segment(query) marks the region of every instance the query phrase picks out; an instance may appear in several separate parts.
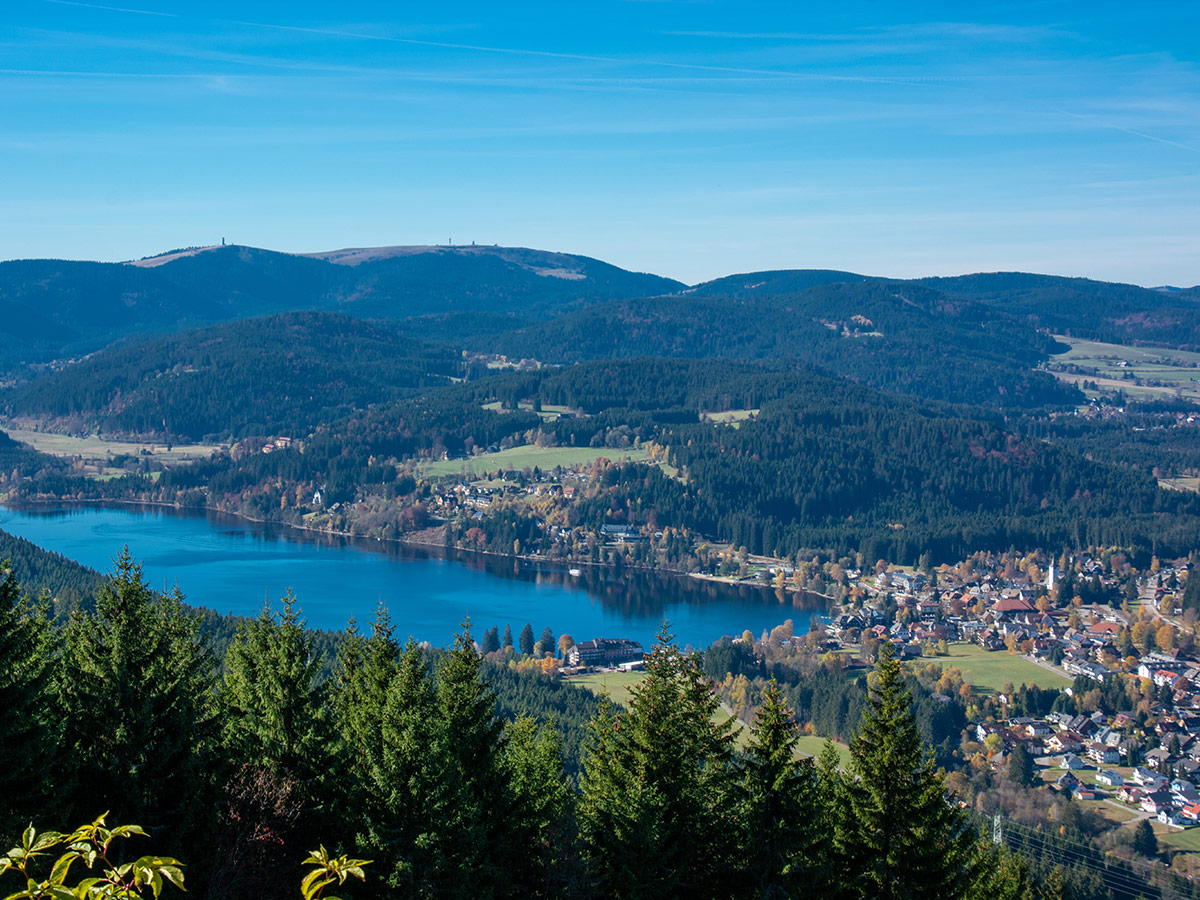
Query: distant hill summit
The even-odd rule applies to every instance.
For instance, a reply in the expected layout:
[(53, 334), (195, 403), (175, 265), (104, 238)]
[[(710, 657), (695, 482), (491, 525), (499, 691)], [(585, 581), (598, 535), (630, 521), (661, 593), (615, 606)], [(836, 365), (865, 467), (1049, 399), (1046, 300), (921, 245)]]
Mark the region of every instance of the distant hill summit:
[(0, 263), (0, 314), (7, 325), (0, 334), (0, 370), (89, 353), (118, 340), (140, 334), (169, 333), (206, 324), (298, 310), (335, 310), (363, 318), (407, 319), (415, 316), (473, 313), (524, 320), (546, 319), (590, 304), (618, 298), (668, 293), (684, 288), (683, 283), (651, 274), (634, 273), (589, 257), (519, 248), (483, 247), (407, 247), (361, 248), (312, 254), (292, 254), (236, 245), (187, 248), (124, 264), (52, 260), (21, 260)]
[(688, 289), (683, 293), (707, 296), (724, 296), (775, 295), (792, 293), (831, 284), (859, 283), (884, 279), (836, 270), (804, 269), (774, 270), (737, 274), (702, 283)]
[[(903, 321), (903, 329), (939, 331), (949, 309), (956, 328), (1000, 328), (992, 309), (1031, 329), (1119, 343), (1142, 343), (1200, 351), (1200, 288), (1155, 289), (1076, 278), (1009, 272), (901, 280), (835, 270), (797, 269), (742, 273), (691, 286), (653, 274), (633, 272), (584, 255), (493, 245), (354, 247), (306, 253), (288, 253), (238, 245), (212, 245), (176, 249), (125, 263), (21, 259), (0, 264), (0, 373), (89, 354), (113, 343), (138, 336), (167, 334), (217, 323), (303, 310), (339, 312), (362, 319), (384, 319), (403, 323), (405, 334), (480, 350), (479, 337), (490, 347), (549, 346), (538, 358), (567, 359), (595, 354), (584, 347), (629, 338), (631, 344), (604, 349), (603, 355), (629, 355), (636, 346), (674, 355), (769, 357), (789, 353), (830, 364), (823, 353), (802, 352), (761, 334), (749, 343), (780, 345), (739, 348), (747, 339), (732, 332), (761, 329), (766, 320), (743, 317), (773, 312), (745, 309), (734, 319), (701, 307), (713, 300), (763, 301), (769, 298), (796, 297), (783, 323), (800, 346), (825, 329), (867, 335), (872, 329), (854, 321), (854, 315), (890, 316), (895, 285), (907, 285), (914, 314)], [(561, 319), (564, 326), (542, 331), (545, 339), (508, 341), (504, 335)], [(577, 326), (604, 328), (610, 316), (621, 321), (612, 333), (582, 333)], [(608, 303), (610, 310), (588, 320), (588, 310)], [(672, 298), (679, 303), (647, 302), (645, 298)], [(863, 295), (848, 289), (880, 287)], [(672, 346), (657, 348), (670, 334)], [(883, 328), (886, 340), (897, 332)]]
[(1200, 350), (1200, 288), (1166, 291), (1127, 284), (1105, 282), (1088, 279), (1014, 272), (998, 272), (920, 279), (921, 283), (955, 296), (974, 299), (1023, 318), (1038, 327), (1062, 334), (1115, 343), (1141, 343), (1187, 350)]
[(883, 282), (925, 285), (953, 298), (976, 301), (1019, 317), (1037, 328), (1066, 335), (1114, 343), (1135, 343), (1200, 351), (1200, 286), (1189, 288), (1159, 287), (1152, 288), (1073, 277), (1017, 272), (1000, 272), (908, 279), (890, 279), (833, 270), (796, 269), (759, 271), (724, 277), (688, 288), (683, 293), (696, 296), (759, 297), (784, 295), (837, 285)]
[[(503, 333), (495, 333), (493, 323), (483, 323), (469, 345), (514, 357), (527, 357), (550, 363), (576, 363), (589, 360), (637, 357), (714, 358), (750, 361), (801, 360), (835, 374), (886, 389), (932, 399), (984, 405), (1026, 407), (1079, 402), (1082, 394), (1033, 369), (1061, 346), (1026, 322), (974, 300), (958, 298), (913, 282), (866, 279), (818, 284), (795, 292), (684, 294), (654, 298), (614, 300)], [(780, 276), (775, 283), (782, 286), (801, 282)]]

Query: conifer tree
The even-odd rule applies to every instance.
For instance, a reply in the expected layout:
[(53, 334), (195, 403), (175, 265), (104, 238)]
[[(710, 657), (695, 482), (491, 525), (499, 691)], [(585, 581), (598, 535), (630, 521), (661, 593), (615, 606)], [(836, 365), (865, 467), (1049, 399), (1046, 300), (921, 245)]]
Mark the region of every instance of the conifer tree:
[(1009, 755), (1007, 763), (1007, 777), (1016, 784), (1023, 786), (1029, 786), (1033, 783), (1034, 773), (1034, 761), (1032, 755), (1018, 744)]
[(794, 896), (803, 889), (805, 896), (816, 898), (826, 896), (825, 843), (817, 791), (817, 767), (810, 757), (797, 759), (798, 734), (789, 708), (777, 683), (773, 679), (765, 690), (742, 769), (744, 847), (741, 852), (744, 866), (744, 879), (751, 889), (751, 896), (765, 900), (780, 900)]
[(555, 650), (555, 638), (552, 629), (547, 626), (544, 630), (535, 647), (536, 652), (538, 656), (543, 656), (547, 654), (553, 654)]
[(481, 900), (494, 896), (507, 879), (510, 864), (518, 862), (506, 857), (504, 833), (508, 826), (509, 798), (501, 762), (504, 746), (503, 724), (497, 715), (495, 693), (481, 678), (482, 659), (471, 638), (469, 619), (455, 639), (454, 647), (442, 656), (436, 668), (436, 730), (431, 750), (442, 767), (440, 790), (446, 799), (437, 812), (444, 835), (439, 851), (437, 896)]
[(527, 655), (532, 655), (534, 651), (534, 639), (532, 627), (530, 623), (526, 623), (520, 634), (519, 641), (520, 652)]
[(980, 842), (977, 848), (977, 876), (965, 896), (966, 900), (1034, 900), (1034, 881), (1024, 860), (1019, 856), (1003, 848)]
[(861, 721), (851, 743), (851, 777), (844, 780), (849, 806), (840, 843), (851, 859), (851, 888), (861, 897), (882, 900), (907, 900), (911, 898), (947, 898), (961, 896), (973, 876), (973, 851), (969, 827), (962, 812), (949, 803), (942, 777), (934, 767), (930, 750), (924, 745), (911, 707), (911, 695), (905, 684), (903, 668), (889, 644), (883, 644)]
[(389, 689), (398, 670), (399, 650), (386, 608), (380, 604), (370, 637), (363, 638), (352, 620), (339, 647), (332, 706), (344, 773), (341, 781), (339, 805), (348, 821), (347, 833), (352, 836), (359, 827), (369, 804), (364, 794), (371, 782), (372, 772), (382, 766), (384, 747), (382, 724)]
[(64, 743), (77, 768), (72, 819), (84, 820), (108, 809), (114, 817), (164, 831), (164, 847), (178, 848), (188, 831), (207, 824), (210, 763), (217, 733), (213, 705), (216, 664), (206, 644), (200, 639), (198, 618), (184, 610), (179, 590), (166, 597), (155, 595), (144, 582), (141, 568), (125, 548), (116, 559), (113, 574), (97, 593), (94, 613), (74, 613), (67, 628), (63, 687)]
[(511, 628), (510, 624), (506, 624), (504, 630), (502, 642), (502, 648), (506, 650), (512, 649), (514, 645)]
[(485, 656), (500, 649), (500, 640), (497, 626), (485, 630), (481, 646), (481, 653)]
[(53, 751), (59, 744), (61, 719), (53, 715), (50, 689), (51, 669), (50, 625), (45, 605), (37, 606), (25, 601), (8, 563), (0, 563), (0, 839), (6, 847), (16, 842), (21, 830), (33, 819), (55, 811), (47, 809)]
[(832, 898), (850, 898), (853, 894), (847, 883), (847, 876), (850, 871), (850, 861), (846, 844), (849, 837), (849, 805), (844, 775), (841, 769), (841, 756), (832, 740), (826, 738), (817, 761), (816, 771), (818, 819), (825, 841), (824, 848), (823, 873), (826, 877), (825, 886), (828, 896)]
[(1144, 856), (1155, 857), (1159, 851), (1158, 840), (1148, 820), (1142, 819), (1135, 825), (1132, 846), (1134, 851)]
[(388, 687), (381, 724), (381, 760), (370, 769), (366, 806), (357, 842), (366, 852), (380, 859), (385, 868), (387, 884), (396, 897), (416, 897), (428, 894), (438, 857), (442, 807), (447, 793), (442, 784), (442, 765), (434, 754), (436, 699), (428, 665), (420, 648), (410, 639), (402, 654), (395, 674)]
[(294, 595), (289, 591), (282, 600), (283, 610), (278, 616), (267, 605), (257, 618), (242, 627), (227, 651), (225, 688), (223, 693), (225, 742), (233, 761), (269, 768), (295, 780), (309, 810), (321, 804), (324, 777), (329, 773), (328, 750), (332, 735), (325, 708), (326, 691), (320, 680), (321, 662), (314, 650), (313, 636), (307, 632)]
[(507, 837), (513, 859), (520, 861), (510, 869), (509, 893), (523, 897), (558, 897), (569, 894), (575, 878), (572, 833), (573, 792), (564, 770), (560, 738), (552, 724), (540, 726), (531, 716), (520, 716), (507, 727), (502, 764), (513, 804)]
[(692, 898), (728, 896), (734, 838), (724, 815), (733, 805), (731, 770), (732, 723), (717, 725), (712, 718), (719, 705), (704, 679), (698, 656), (681, 654), (665, 626), (646, 663), (646, 678), (633, 689), (629, 712), (616, 712), (608, 705), (592, 726), (592, 746), (587, 750), (579, 813), (581, 836), (587, 863), (600, 893), (617, 898), (670, 897)]

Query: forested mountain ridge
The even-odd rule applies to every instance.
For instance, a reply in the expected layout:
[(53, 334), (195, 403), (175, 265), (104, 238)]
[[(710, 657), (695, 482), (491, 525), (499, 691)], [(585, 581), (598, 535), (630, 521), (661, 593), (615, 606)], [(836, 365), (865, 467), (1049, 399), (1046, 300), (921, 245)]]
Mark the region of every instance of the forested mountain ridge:
[(900, 280), (835, 271), (798, 269), (751, 272), (718, 279), (689, 288), (686, 294), (743, 297), (787, 294), (819, 286), (880, 281), (925, 285), (957, 298), (975, 300), (1018, 317), (1036, 327), (1057, 333), (1113, 343), (1140, 343), (1190, 350), (1200, 349), (1200, 287), (1163, 289), (1074, 277), (1015, 272), (997, 272)]
[(109, 349), (78, 363), (13, 389), (0, 401), (8, 415), (39, 417), (79, 430), (193, 440), (293, 433), (304, 435), (319, 425), (371, 404), (384, 402), (442, 383), (462, 372), (461, 355), (449, 348), (426, 344), (401, 336), (393, 325), (356, 319), (330, 312), (298, 312), (233, 322)]
[(123, 337), (151, 332), (168, 332), (227, 320), (305, 309), (343, 310), (360, 317), (400, 318), (460, 310), (542, 318), (589, 303), (621, 297), (664, 293), (684, 286), (661, 276), (633, 273), (591, 258), (515, 248), (428, 247), (348, 265), (307, 256), (229, 245), (125, 264), (23, 259), (0, 264), (0, 310), (8, 327), (0, 341), (0, 366), (35, 363), (93, 351)]
[(1200, 288), (1166, 291), (1125, 284), (1014, 272), (1001, 272), (938, 278), (919, 279), (922, 283), (956, 296), (972, 298), (1020, 317), (1037, 326), (1057, 333), (1113, 343), (1142, 343), (1188, 350), (1200, 350)]
[(736, 297), (790, 294), (820, 286), (843, 283), (857, 283), (884, 279), (837, 270), (805, 269), (782, 269), (761, 271), (731, 275), (698, 284), (680, 292), (694, 296), (723, 296)]
[(670, 278), (628, 271), (589, 257), (521, 248), (461, 246), (355, 248), (308, 254), (296, 254), (232, 245), (177, 251), (127, 264), (24, 259), (0, 263), (0, 311), (7, 326), (0, 336), (0, 369), (82, 355), (132, 335), (170, 332), (229, 320), (303, 309), (339, 310), (356, 316), (411, 320), (414, 330), (426, 319), (440, 336), (495, 334), (609, 301), (675, 295), (691, 298), (765, 298), (809, 292), (835, 305), (846, 286), (886, 283), (930, 287), (961, 300), (976, 300), (1044, 329), (1115, 342), (1138, 341), (1190, 348), (1200, 347), (1200, 292), (1195, 288), (1166, 291), (1073, 278), (1015, 273), (992, 273), (905, 281), (830, 270), (773, 270), (728, 276), (689, 287)]
[(172, 331), (219, 319), (219, 312), (214, 303), (163, 278), (160, 271), (113, 264), (54, 260), (20, 260), (0, 263), (0, 309), (5, 327), (0, 330), (0, 367), (22, 363), (33, 363), (89, 352), (123, 336), (155, 331)]
[(512, 331), (463, 337), (466, 344), (515, 357), (530, 357), (553, 363), (642, 356), (709, 357), (744, 360), (803, 360), (839, 375), (887, 389), (934, 399), (999, 407), (1039, 407), (1048, 404), (1074, 404), (1083, 398), (1077, 389), (1033, 369), (1060, 345), (1024, 322), (972, 300), (954, 298), (919, 284), (878, 281), (824, 284), (784, 295), (711, 296), (695, 295), (612, 301)]

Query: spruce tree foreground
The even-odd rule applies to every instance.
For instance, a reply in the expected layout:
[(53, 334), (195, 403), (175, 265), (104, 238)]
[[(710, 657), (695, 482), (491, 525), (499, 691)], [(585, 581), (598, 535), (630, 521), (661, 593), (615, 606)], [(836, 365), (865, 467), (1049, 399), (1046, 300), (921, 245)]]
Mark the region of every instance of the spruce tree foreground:
[(178, 592), (163, 596), (148, 589), (138, 564), (125, 551), (90, 611), (76, 611), (65, 625), (50, 621), (47, 605), (28, 601), (6, 575), (0, 583), (0, 748), (6, 762), (0, 816), (4, 846), (18, 845), (29, 822), (48, 830), (107, 814), (144, 829), (154, 854), (186, 862), (189, 894), (224, 900), (293, 897), (310, 847), (372, 860), (370, 879), (353, 887), (355, 898), (609, 897), (614, 898), (1033, 898), (1038, 887), (1019, 860), (981, 843), (946, 789), (917, 728), (901, 665), (884, 644), (845, 771), (830, 743), (818, 762), (798, 756), (795, 720), (773, 684), (741, 749), (694, 655), (681, 652), (664, 626), (627, 709), (605, 703), (594, 722), (578, 786), (566, 775), (555, 725), (523, 716), (503, 722), (468, 623), (445, 652), (398, 644), (383, 609), (368, 635), (352, 624), (341, 640), (333, 678), (323, 678), (314, 643), (292, 595), (242, 628), (223, 661), (215, 658)]

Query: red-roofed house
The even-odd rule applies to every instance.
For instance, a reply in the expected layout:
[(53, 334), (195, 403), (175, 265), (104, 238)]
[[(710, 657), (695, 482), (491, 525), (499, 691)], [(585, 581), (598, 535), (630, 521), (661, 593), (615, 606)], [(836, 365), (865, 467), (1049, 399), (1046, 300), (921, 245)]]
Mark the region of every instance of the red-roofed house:
[(1010, 616), (1025, 613), (1037, 612), (1036, 607), (1025, 600), (1020, 594), (1013, 596), (1002, 596), (993, 604), (992, 608), (997, 614)]

